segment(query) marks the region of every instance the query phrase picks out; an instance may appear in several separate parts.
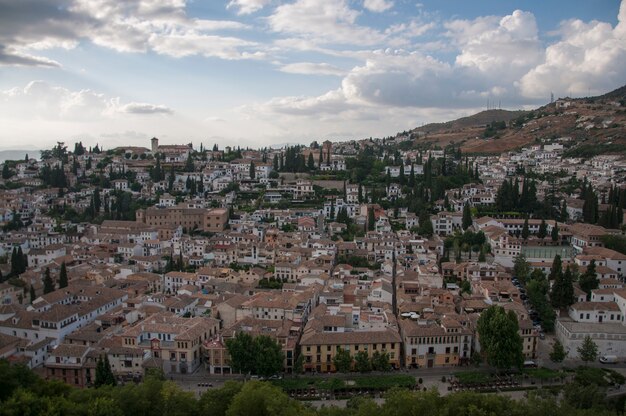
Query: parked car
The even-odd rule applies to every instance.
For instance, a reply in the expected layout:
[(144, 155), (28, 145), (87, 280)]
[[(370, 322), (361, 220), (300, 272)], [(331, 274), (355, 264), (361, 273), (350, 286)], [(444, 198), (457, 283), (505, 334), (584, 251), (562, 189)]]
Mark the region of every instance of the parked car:
[(601, 363), (608, 364), (614, 364), (618, 362), (618, 359), (616, 355), (603, 355), (605, 356), (601, 356), (599, 360)]
[(523, 365), (525, 369), (526, 368), (536, 368), (537, 366), (536, 362), (532, 360), (526, 360)]

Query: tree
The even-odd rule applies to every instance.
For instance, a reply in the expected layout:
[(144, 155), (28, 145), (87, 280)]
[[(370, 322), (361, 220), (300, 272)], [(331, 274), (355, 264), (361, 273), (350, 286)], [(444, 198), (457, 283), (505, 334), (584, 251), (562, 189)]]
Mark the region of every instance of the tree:
[(524, 221), (522, 230), (521, 234), (522, 238), (526, 240), (529, 236), (530, 234), (529, 229), (528, 218), (526, 217)]
[(552, 352), (549, 354), (550, 358), (550, 360), (556, 363), (560, 363), (561, 362), (565, 359), (566, 355), (566, 353), (563, 346), (560, 342), (559, 340), (556, 340), (553, 346)]
[(231, 359), (231, 365), (234, 371), (244, 374), (252, 374), (256, 367), (255, 362), (254, 339), (250, 334), (240, 331), (232, 338), (226, 340), (226, 347)]
[(43, 294), (47, 294), (54, 291), (55, 290), (55, 286), (50, 274), (50, 269), (47, 267), (44, 274), (43, 285), (44, 285)]
[(209, 389), (204, 392), (200, 398), (199, 403), (200, 414), (204, 415), (219, 416), (225, 416), (229, 407), (232, 402), (234, 397), (242, 390), (243, 383), (237, 381), (229, 380), (224, 383), (223, 388), (215, 389)]
[(374, 209), (370, 207), (368, 209), (368, 214), (367, 231), (371, 231), (375, 229), (375, 218)]
[(9, 170), (9, 165), (5, 160), (5, 163), (3, 165), (2, 174), (2, 178), (6, 180), (7, 179), (9, 179), (12, 175), (12, 173), (10, 169)]
[(539, 227), (537, 235), (538, 237), (543, 239), (544, 238), (547, 236), (547, 225), (545, 221), (546, 220), (542, 218), (542, 221)]
[(170, 171), (168, 181), (168, 192), (172, 192), (173, 186), (175, 179), (174, 167), (172, 166), (170, 169)]
[[(257, 382), (249, 382), (244, 384), (240, 392), (235, 395), (226, 413), (227, 416), (248, 416), (253, 415), (292, 416), (306, 414), (303, 405), (299, 402), (295, 400), (291, 400), (280, 388), (267, 383)], [(214, 415), (212, 408), (208, 415)]]
[(552, 229), (551, 234), (551, 238), (554, 242), (558, 241), (559, 237), (559, 229), (557, 224), (555, 220), (555, 223)]
[(562, 273), (562, 260), (560, 255), (555, 255), (550, 271), (550, 273), (548, 277), (549, 280), (555, 280), (558, 276), (558, 275)]
[(566, 222), (568, 218), (567, 205), (566, 201), (567, 200), (563, 199), (562, 204), (560, 211), (560, 215), (559, 220), (561, 222)]
[(29, 291), (30, 300), (31, 304), (33, 303), (36, 298), (36, 295), (34, 287), (31, 284)]
[(187, 157), (184, 169), (185, 172), (194, 172), (195, 169), (193, 161), (193, 158), (191, 154), (190, 153), (188, 157)]
[(462, 224), (463, 230), (465, 230), (469, 228), (472, 224), (472, 217), (470, 207), (468, 202), (466, 202), (463, 208)]
[(565, 273), (560, 273), (556, 275), (550, 294), (550, 300), (553, 307), (557, 309), (564, 309), (573, 304), (575, 300), (574, 296), (573, 281), (573, 275), (569, 265), (566, 269)]
[(478, 260), (480, 262), (485, 262), (486, 260), (485, 251), (483, 247), (484, 246), (481, 246), (479, 255)]
[(356, 353), (354, 358), (355, 362), (355, 370), (364, 373), (371, 371), (372, 367), (367, 351), (360, 351)]
[(276, 154), (274, 154), (273, 161), (273, 171), (278, 171), (279, 169), (279, 164), (278, 155)]
[(470, 294), (472, 293), (472, 289), (471, 284), (468, 280), (462, 280), (460, 284), (460, 290), (461, 294), (465, 293)]
[(262, 335), (254, 338), (248, 333), (242, 331), (237, 333), (235, 337), (227, 340), (226, 345), (228, 351), (231, 358), (231, 364), (234, 371), (244, 374), (254, 374), (267, 377), (275, 374), (281, 371), (283, 367), (284, 356), (281, 345), (268, 336)]
[(307, 162), (307, 166), (308, 170), (312, 170), (311, 171), (315, 169), (315, 163), (314, 158), (312, 152), (309, 154)]
[(249, 171), (249, 175), (250, 179), (255, 179), (255, 165), (253, 161), (251, 161), (250, 164)]
[(599, 287), (599, 281), (597, 277), (596, 272), (595, 260), (592, 259), (587, 267), (586, 271), (579, 278), (579, 285), (581, 289), (587, 293), (587, 299), (590, 299), (591, 291)]
[(390, 358), (388, 352), (381, 352), (377, 350), (373, 353), (371, 361), (372, 361), (372, 368), (376, 371), (391, 371), (391, 365), (389, 361)]
[(61, 266), (59, 278), (59, 288), (64, 288), (68, 286), (68, 279), (66, 263), (64, 261)]
[(106, 354), (105, 353), (103, 358), (102, 354), (98, 359), (96, 367), (95, 379), (94, 386), (98, 387), (106, 385), (114, 386), (117, 384), (111, 368), (110, 363)]
[(499, 369), (508, 369), (512, 367), (521, 367), (524, 359), (523, 352), (523, 342), (518, 332), (519, 328), (517, 317), (513, 311), (506, 312), (505, 309), (499, 306), (491, 306), (481, 314), (477, 326), (481, 348), (485, 353), (489, 364)]
[(423, 236), (430, 237), (434, 234), (433, 226), (430, 217), (427, 210), (423, 210), (419, 216), (419, 224), (418, 231), (419, 235)]
[(597, 357), (598, 353), (598, 347), (593, 341), (589, 335), (584, 338), (583, 342), (577, 349), (580, 359), (586, 363), (595, 361)]
[(352, 358), (349, 351), (342, 348), (338, 347), (335, 355), (332, 360), (335, 368), (338, 372), (346, 373), (350, 371), (352, 366)]
[(304, 356), (303, 354), (299, 354), (297, 359), (295, 361), (293, 371), (297, 374), (303, 374), (304, 372)]
[(258, 375), (268, 377), (278, 373), (283, 369), (284, 354), (283, 354), (281, 345), (273, 339), (266, 335), (262, 335), (255, 338), (253, 347), (255, 358), (255, 373)]
[(514, 259), (514, 268), (513, 266), (514, 275), (518, 280), (524, 284), (526, 283), (530, 275), (530, 263), (526, 259), (525, 254), (521, 253)]

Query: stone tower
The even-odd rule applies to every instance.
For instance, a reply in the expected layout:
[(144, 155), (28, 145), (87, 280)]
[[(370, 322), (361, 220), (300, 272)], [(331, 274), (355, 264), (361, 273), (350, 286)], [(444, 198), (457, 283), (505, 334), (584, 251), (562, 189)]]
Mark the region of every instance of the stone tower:
[(158, 138), (154, 137), (151, 140), (151, 150), (153, 155), (157, 153), (158, 153)]

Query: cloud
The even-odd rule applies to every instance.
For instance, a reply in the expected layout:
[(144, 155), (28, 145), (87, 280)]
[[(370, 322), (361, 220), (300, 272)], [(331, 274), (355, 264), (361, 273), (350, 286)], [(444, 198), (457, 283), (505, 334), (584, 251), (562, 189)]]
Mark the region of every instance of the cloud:
[(375, 12), (383, 12), (392, 8), (394, 4), (394, 2), (390, 0), (363, 0), (363, 6), (370, 11)]
[(285, 65), (280, 68), (280, 71), (288, 73), (296, 74), (313, 75), (326, 75), (341, 76), (346, 74), (346, 71), (334, 66), (327, 63), (319, 63), (301, 62), (299, 63), (294, 63)]
[(232, 0), (227, 4), (227, 9), (234, 8), (238, 9), (237, 13), (241, 15), (251, 14), (260, 10), (270, 3), (271, 0)]
[(558, 96), (579, 96), (600, 94), (623, 84), (626, 77), (626, 2), (622, 2), (618, 17), (618, 23), (614, 29), (609, 23), (594, 21), (587, 23), (580, 20), (570, 20), (562, 23), (559, 31), (560, 40), (546, 48), (542, 61), (523, 76), (517, 84), (522, 95), (533, 98), (548, 96), (551, 91)]
[(39, 120), (66, 120), (79, 121), (98, 120), (114, 118), (116, 114), (172, 114), (173, 110), (162, 105), (135, 102), (123, 103), (119, 97), (108, 97), (104, 94), (88, 89), (84, 89), (75, 91), (43, 81), (31, 81), (23, 88), (16, 87), (5, 91), (0, 92), (0, 112), (5, 116), (20, 119), (28, 115)]
[(186, 14), (186, 0), (57, 0), (53, 2), (43, 2), (36, 0), (0, 0), (0, 52), (0, 65), (59, 67), (59, 63), (42, 56), (35, 55), (33, 51), (42, 51), (54, 48), (73, 49), (83, 40), (120, 52), (129, 53), (143, 53), (151, 50), (158, 53), (176, 57), (196, 55), (226, 59), (258, 59), (262, 54), (257, 43), (243, 40), (233, 36), (223, 36), (216, 32), (227, 30), (239, 30), (250, 29), (247, 25), (237, 21), (189, 18)]
[(15, 66), (28, 66), (51, 67), (60, 67), (61, 65), (55, 61), (47, 58), (30, 55), (4, 48), (0, 46), (0, 65)]
[(136, 114), (172, 114), (173, 110), (165, 106), (161, 105), (157, 105), (146, 103), (142, 103), (132, 102), (119, 107), (118, 111), (123, 113)]
[(534, 14), (516, 9), (512, 14), (499, 18), (495, 16), (482, 17), (472, 20), (457, 20), (446, 23), (445, 27), (449, 30), (447, 34), (460, 48), (460, 53), (456, 58), (455, 64), (485, 74), (497, 74), (505, 77), (510, 81), (517, 79), (540, 61), (542, 51), (538, 36), (538, 31)]
[(383, 43), (387, 37), (378, 30), (355, 24), (360, 12), (349, 7), (347, 0), (298, 0), (295, 2), (278, 6), (268, 18), (269, 25), (273, 31), (301, 36), (316, 43), (327, 43), (357, 45), (373, 45)]

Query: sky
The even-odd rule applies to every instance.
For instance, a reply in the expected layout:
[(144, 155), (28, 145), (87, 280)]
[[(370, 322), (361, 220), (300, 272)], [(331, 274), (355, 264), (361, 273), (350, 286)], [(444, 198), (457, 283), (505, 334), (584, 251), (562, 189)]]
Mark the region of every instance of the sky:
[(255, 148), (279, 144), (389, 136), (427, 123), (451, 120), (495, 106), (507, 109), (533, 108), (548, 103), (552, 92), (555, 97), (599, 95), (626, 84), (626, 1), (608, 0), (479, 0), (224, 0), (0, 0), (0, 149), (49, 149), (58, 141), (110, 148), (125, 145), (149, 147), (149, 139), (157, 136), (161, 143), (184, 143)]

